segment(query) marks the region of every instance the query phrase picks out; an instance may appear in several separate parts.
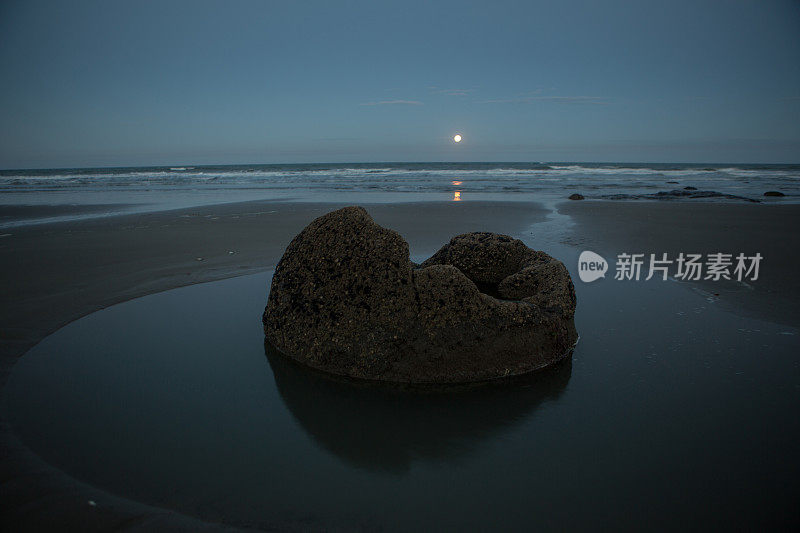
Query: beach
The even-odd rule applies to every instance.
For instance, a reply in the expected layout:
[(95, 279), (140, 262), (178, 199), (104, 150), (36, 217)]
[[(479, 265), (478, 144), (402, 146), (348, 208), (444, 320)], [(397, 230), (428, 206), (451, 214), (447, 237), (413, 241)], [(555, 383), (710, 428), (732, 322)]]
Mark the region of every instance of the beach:
[[(290, 240), (313, 219), (342, 205), (317, 203), (249, 202), (135, 215), (130, 215), (56, 224), (35, 225), (9, 230), (0, 240), (0, 253), (4, 279), (9, 280), (2, 289), (3, 353), (13, 358), (37, 341), (64, 324), (88, 313), (127, 299), (180, 286), (261, 271), (274, 267)], [(377, 221), (402, 233), (409, 242), (413, 254), (429, 256), (456, 234), (476, 230), (515, 232), (544, 216), (545, 211), (534, 203), (416, 203), (368, 206)]]
[(664, 253), (674, 260), (680, 252), (706, 254), (721, 253), (752, 255), (759, 252), (763, 257), (758, 280), (748, 285), (734, 282), (699, 280), (692, 283), (720, 300), (731, 312), (748, 314), (795, 327), (800, 323), (800, 279), (795, 274), (800, 255), (800, 251), (792, 245), (794, 228), (800, 227), (800, 209), (793, 205), (758, 205), (718, 203), (636, 202), (566, 202), (558, 205), (559, 211), (571, 217), (577, 225), (568, 241), (570, 245), (607, 254), (611, 260), (619, 253), (654, 253), (658, 258)]
[[(75, 319), (114, 304), (167, 289), (273, 269), (290, 239), (314, 218), (340, 206), (338, 204), (277, 202), (250, 202), (12, 228), (0, 240), (0, 262), (5, 283), (2, 291), (3, 357), (3, 384), (18, 358), (45, 336)], [(662, 202), (562, 202), (556, 205), (558, 213), (569, 216), (573, 224), (559, 235), (561, 250), (570, 250), (562, 260), (571, 262), (580, 250), (589, 249), (610, 257), (622, 252), (762, 252), (762, 278), (746, 291), (734, 284), (695, 283), (698, 302), (711, 295), (727, 313), (742, 314), (797, 330), (798, 281), (794, 275), (798, 251), (790, 247), (800, 214), (800, 205), (767, 206), (713, 203)], [(17, 531), (52, 525), (102, 531), (124, 527), (196, 529), (199, 523), (184, 515), (119, 499), (75, 480), (38, 459), (16, 437), (6, 421), (2, 424), (3, 522)], [(528, 236), (532, 246), (537, 242), (537, 225), (548, 221), (549, 209), (534, 202), (421, 202), (365, 206), (377, 222), (400, 232), (409, 241), (412, 258), (426, 258), (458, 232), (485, 231)], [(576, 279), (579, 318), (582, 294), (589, 289)], [(106, 502), (101, 510), (85, 503), (98, 499)], [(542, 249), (549, 252), (546, 238)]]
[[(170, 211), (21, 227), (7, 230), (0, 240), (0, 262), (4, 283), (0, 300), (2, 331), (2, 381), (3, 385), (19, 356), (44, 337), (73, 320), (116, 303), (176, 287), (253, 273), (274, 267), (290, 240), (310, 221), (342, 204), (265, 202), (249, 202)], [(115, 528), (144, 513), (150, 528), (164, 520), (172, 527), (197, 528), (197, 524), (169, 513), (120, 503), (118, 509), (99, 511), (85, 507), (92, 491), (42, 463), (19, 443), (3, 420), (3, 510), (3, 520), (12, 527), (33, 528), (48, 524), (61, 527), (77, 526), (102, 531)], [(368, 206), (376, 221), (401, 232), (409, 243), (413, 254), (430, 255), (457, 233), (481, 230), (514, 233), (543, 218), (546, 211), (534, 203), (417, 203)], [(31, 207), (22, 215), (33, 218), (47, 212), (69, 210), (67, 206), (58, 209)], [(72, 212), (86, 213), (73, 207)]]

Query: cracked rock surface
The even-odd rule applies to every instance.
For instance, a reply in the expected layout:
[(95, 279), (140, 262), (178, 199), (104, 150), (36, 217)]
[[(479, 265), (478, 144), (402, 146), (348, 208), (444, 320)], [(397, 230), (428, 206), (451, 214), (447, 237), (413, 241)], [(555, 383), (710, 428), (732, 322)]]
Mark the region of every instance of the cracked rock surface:
[(544, 253), (527, 248), (522, 242), (507, 236), (489, 233), (471, 233), (457, 236), (420, 266), (410, 262), (408, 243), (395, 231), (378, 226), (362, 207), (346, 207), (317, 218), (292, 240), (276, 268), (262, 320), (267, 341), (285, 355), (318, 370), (354, 378), (405, 383), (451, 384), (476, 382), (524, 374), (545, 367), (569, 356), (577, 338), (573, 320), (576, 302), (573, 284), (564, 264)]

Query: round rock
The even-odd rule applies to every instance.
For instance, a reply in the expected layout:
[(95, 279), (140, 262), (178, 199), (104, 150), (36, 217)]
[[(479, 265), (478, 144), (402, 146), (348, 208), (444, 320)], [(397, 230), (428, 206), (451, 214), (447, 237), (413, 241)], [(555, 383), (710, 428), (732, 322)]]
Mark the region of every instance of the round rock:
[(283, 354), (303, 364), (328, 373), (360, 379), (419, 384), (449, 384), (477, 382), (525, 374), (548, 366), (569, 356), (578, 336), (573, 321), (576, 302), (573, 284), (563, 263), (542, 252), (531, 250), (520, 241), (507, 236), (488, 233), (471, 233), (457, 236), (420, 266), (410, 262), (408, 243), (396, 232), (377, 225), (362, 207), (346, 207), (317, 218), (292, 240), (277, 266), (262, 320), (267, 341)]

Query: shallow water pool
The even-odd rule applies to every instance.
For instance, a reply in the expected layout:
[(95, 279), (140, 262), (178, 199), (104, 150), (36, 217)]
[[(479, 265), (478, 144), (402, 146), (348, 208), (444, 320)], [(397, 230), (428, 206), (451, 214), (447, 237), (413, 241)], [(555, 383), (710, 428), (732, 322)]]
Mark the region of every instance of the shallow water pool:
[(796, 524), (799, 366), (797, 330), (728, 314), (683, 285), (669, 282), (579, 284), (576, 323), (581, 339), (572, 361), (520, 383), (468, 392), (422, 394), (353, 386), (327, 379), (265, 349), (260, 321), (271, 273), (180, 288), (120, 304), (78, 320), (45, 339), (18, 362), (6, 386), (3, 407), (21, 439), (48, 462), (75, 477), (120, 495), (214, 521), (262, 528), (405, 530), (419, 528), (444, 530), (709, 527)]

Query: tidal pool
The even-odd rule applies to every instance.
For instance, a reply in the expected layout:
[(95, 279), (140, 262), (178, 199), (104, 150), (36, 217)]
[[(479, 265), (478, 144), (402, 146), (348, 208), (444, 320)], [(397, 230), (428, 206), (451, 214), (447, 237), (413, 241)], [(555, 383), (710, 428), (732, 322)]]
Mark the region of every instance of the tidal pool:
[(671, 282), (579, 284), (576, 324), (581, 337), (572, 361), (518, 383), (470, 391), (423, 394), (341, 383), (302, 368), (265, 348), (260, 321), (271, 273), (181, 288), (133, 300), (87, 316), (54, 333), (21, 358), (10, 377), (3, 400), (4, 411), (21, 440), (47, 461), (74, 477), (126, 497), (214, 521), (259, 528), (406, 530), (420, 528), (449, 530), (619, 528), (675, 528), (787, 526), (797, 525), (799, 368), (797, 330), (725, 312), (688, 287)]

